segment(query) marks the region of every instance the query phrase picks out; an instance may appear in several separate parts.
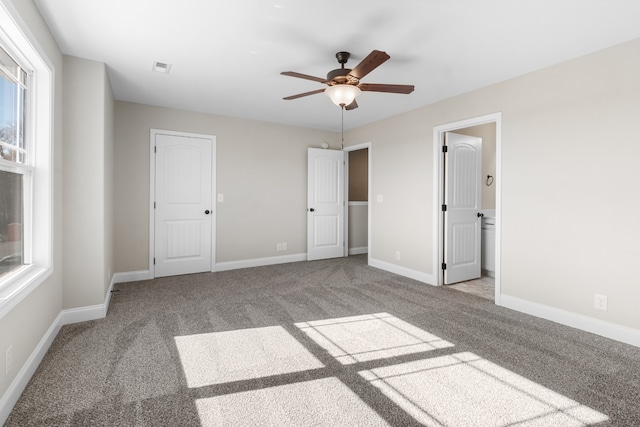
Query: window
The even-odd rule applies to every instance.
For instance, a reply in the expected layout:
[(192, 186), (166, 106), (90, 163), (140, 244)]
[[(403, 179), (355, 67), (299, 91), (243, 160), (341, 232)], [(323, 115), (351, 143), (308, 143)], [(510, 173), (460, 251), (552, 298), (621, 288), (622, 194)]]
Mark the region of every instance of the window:
[(0, 318), (53, 273), (53, 104), (54, 68), (29, 31), (22, 27), (22, 21), (12, 5), (3, 1), (0, 5)]
[(0, 46), (0, 159), (4, 162), (0, 163), (0, 277), (24, 264), (24, 246), (22, 229), (24, 218), (24, 176), (30, 177), (30, 168), (24, 167), (27, 157), (25, 149), (24, 126), (24, 104), (27, 85), (27, 74), (4, 49)]

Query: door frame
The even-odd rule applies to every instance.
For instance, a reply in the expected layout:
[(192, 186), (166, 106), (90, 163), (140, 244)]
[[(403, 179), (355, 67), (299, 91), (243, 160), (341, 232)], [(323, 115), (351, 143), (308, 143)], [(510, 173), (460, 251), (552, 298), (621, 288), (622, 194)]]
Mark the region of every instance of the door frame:
[(367, 163), (368, 169), (367, 184), (368, 182), (367, 197), (368, 201), (367, 208), (367, 264), (370, 265), (372, 252), (371, 248), (372, 240), (371, 213), (372, 181), (372, 142), (366, 142), (344, 147), (342, 148), (345, 153), (344, 182), (345, 188), (344, 192), (345, 196), (344, 219), (344, 231), (345, 241), (344, 256), (349, 256), (349, 248), (348, 231), (349, 217), (348, 213), (349, 209), (349, 195), (348, 191), (349, 187), (349, 153), (352, 151), (356, 151), (364, 149), (368, 149)]
[(217, 211), (216, 192), (216, 135), (211, 135), (158, 129), (150, 128), (149, 157), (150, 166), (149, 193), (149, 279), (155, 278), (154, 256), (155, 254), (155, 210), (154, 206), (155, 200), (155, 187), (156, 189), (155, 174), (156, 170), (155, 163), (156, 158), (155, 153), (155, 141), (158, 134), (193, 138), (208, 139), (212, 141), (212, 152), (211, 195), (213, 216), (211, 230), (211, 272), (215, 272), (216, 248)]
[(442, 150), (445, 141), (444, 136), (446, 132), (454, 132), (460, 129), (490, 123), (496, 123), (496, 175), (495, 179), (496, 191), (496, 224), (495, 231), (496, 235), (495, 258), (495, 291), (494, 300), (496, 305), (500, 305), (501, 285), (501, 261), (502, 189), (502, 164), (501, 160), (502, 142), (501, 138), (502, 112), (495, 113), (436, 126), (433, 130), (433, 145), (434, 149), (433, 156), (434, 182), (433, 194), (434, 212), (433, 236), (437, 236), (434, 244), (433, 265), (434, 277), (438, 286), (443, 285), (443, 276), (441, 267), (443, 260), (444, 239), (442, 214), (441, 207), (444, 202), (444, 179), (443, 175), (444, 165)]

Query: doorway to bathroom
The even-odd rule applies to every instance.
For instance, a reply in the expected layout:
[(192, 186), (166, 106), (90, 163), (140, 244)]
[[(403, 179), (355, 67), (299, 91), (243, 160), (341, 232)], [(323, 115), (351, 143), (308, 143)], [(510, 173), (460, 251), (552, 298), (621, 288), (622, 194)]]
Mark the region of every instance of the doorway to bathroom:
[(370, 254), (370, 200), (371, 142), (344, 147), (345, 155), (345, 192), (347, 202), (345, 208), (345, 240), (348, 255)]
[[(451, 287), (493, 300), (498, 305), (500, 295), (499, 244), (500, 190), (501, 186), (500, 165), (501, 131), (501, 114), (497, 113), (440, 126), (434, 128), (434, 163), (436, 187), (434, 192), (437, 198), (435, 205), (439, 211), (436, 216), (434, 234), (438, 236), (437, 247), (434, 257), (435, 269), (439, 269), (438, 285), (446, 284)], [(467, 193), (466, 202), (458, 205), (458, 213), (451, 205), (450, 200), (455, 192), (467, 191), (478, 183), (477, 196), (471, 197)], [(454, 141), (463, 141), (462, 156), (455, 160), (445, 158), (452, 153), (447, 144), (447, 136), (452, 140), (451, 147)], [(476, 158), (473, 149), (473, 140), (482, 140), (477, 152), (481, 151), (481, 163), (468, 163)], [(451, 173), (457, 167), (458, 173)], [(460, 219), (454, 215), (462, 215)]]

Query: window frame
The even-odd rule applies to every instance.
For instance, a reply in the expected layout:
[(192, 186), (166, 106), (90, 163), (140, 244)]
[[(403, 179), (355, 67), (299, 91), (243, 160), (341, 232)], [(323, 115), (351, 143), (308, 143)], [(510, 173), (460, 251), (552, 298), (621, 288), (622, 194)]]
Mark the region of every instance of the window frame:
[(6, 56), (10, 60), (18, 67), (18, 71), (17, 75), (12, 72), (11, 67), (7, 68), (0, 65), (0, 74), (4, 74), (3, 79), (11, 82), (22, 88), (23, 92), (21, 98), (19, 95), (16, 99), (16, 102), (22, 105), (20, 109), (22, 114), (19, 123), (16, 123), (16, 145), (4, 143), (0, 140), (0, 145), (11, 149), (16, 150), (18, 159), (22, 156), (22, 161), (16, 159), (15, 163), (23, 164), (28, 163), (28, 158), (25, 147), (24, 130), (24, 119), (27, 113), (25, 103), (27, 99), (27, 90), (29, 86), (29, 74), (13, 57), (0, 43), (0, 48), (2, 48), (1, 56)]
[(55, 68), (17, 13), (13, 5), (2, 2), (0, 6), (0, 44), (27, 73), (27, 84), (24, 113), (25, 120), (24, 127), (25, 147), (27, 151), (27, 161), (23, 164), (16, 163), (0, 159), (0, 166), (3, 170), (23, 175), (23, 265), (8, 272), (0, 278), (0, 319), (48, 278), (53, 272), (53, 204), (54, 102)]

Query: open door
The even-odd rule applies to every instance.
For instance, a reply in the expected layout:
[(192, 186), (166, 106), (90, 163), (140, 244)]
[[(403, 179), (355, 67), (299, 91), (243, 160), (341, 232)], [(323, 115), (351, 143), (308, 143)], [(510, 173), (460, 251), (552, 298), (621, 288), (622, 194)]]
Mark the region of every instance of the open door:
[(344, 227), (344, 209), (345, 205), (344, 188), (344, 167), (345, 157), (343, 151), (308, 148), (308, 175), (307, 238), (307, 260), (314, 260), (341, 257), (345, 256)]
[(481, 277), (481, 204), (482, 142), (481, 138), (447, 132), (445, 136), (446, 151), (444, 151), (445, 179), (443, 214), (444, 212), (444, 285), (475, 279)]

